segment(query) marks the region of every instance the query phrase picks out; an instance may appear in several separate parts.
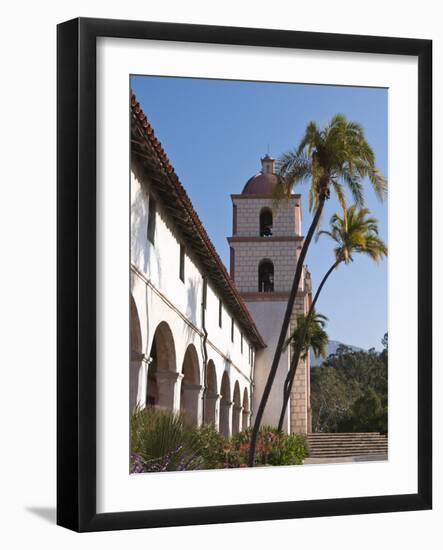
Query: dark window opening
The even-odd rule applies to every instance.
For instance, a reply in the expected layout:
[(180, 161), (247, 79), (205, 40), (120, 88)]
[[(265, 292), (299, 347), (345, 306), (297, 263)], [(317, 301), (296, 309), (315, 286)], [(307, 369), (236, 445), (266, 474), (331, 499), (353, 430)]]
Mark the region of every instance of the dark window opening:
[(231, 318), (231, 342), (234, 342), (234, 320), (235, 319)]
[(180, 244), (180, 249), (179, 272), (179, 276), (181, 281), (184, 282), (185, 278), (185, 249), (184, 245)]
[(222, 305), (222, 301), (220, 298), (219, 303), (218, 321), (218, 323), (220, 328), (222, 328), (222, 312), (223, 308)]
[(264, 260), (259, 264), (258, 275), (259, 282), (258, 287), (258, 292), (274, 292), (274, 266), (272, 262), (268, 260)]
[(243, 353), (243, 333), (241, 333), (241, 353)]
[(146, 405), (152, 407), (156, 405), (158, 401), (157, 373), (157, 358), (156, 347), (155, 342), (151, 349), (150, 359), (150, 363), (148, 369), (148, 375), (146, 395)]
[(260, 236), (265, 237), (272, 236), (273, 217), (272, 212), (270, 208), (263, 208), (260, 213)]
[(147, 237), (150, 242), (154, 244), (155, 233), (156, 217), (156, 202), (151, 196), (149, 199), (148, 218)]

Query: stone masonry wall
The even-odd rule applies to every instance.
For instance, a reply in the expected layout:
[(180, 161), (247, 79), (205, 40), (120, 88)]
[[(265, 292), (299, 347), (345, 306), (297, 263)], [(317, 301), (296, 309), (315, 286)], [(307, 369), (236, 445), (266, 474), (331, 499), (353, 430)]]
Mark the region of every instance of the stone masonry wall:
[[(263, 293), (262, 297), (269, 305), (264, 309), (253, 302), (249, 305), (257, 322), (263, 320), (263, 312), (285, 298), (281, 295), (289, 294), (292, 284), (298, 257), (302, 246), (301, 229), (300, 196), (293, 196), (288, 202), (281, 202), (276, 208), (271, 197), (254, 197), (240, 198), (232, 196), (233, 203), (236, 207), (236, 232), (229, 244), (234, 251), (234, 277), (235, 283), (241, 294), (252, 299), (251, 295), (255, 293), (254, 300), (258, 300), (260, 296), (258, 292), (258, 269), (261, 261), (268, 258), (274, 265), (274, 289), (275, 297), (272, 301), (272, 293)], [(310, 394), (310, 367), (308, 358), (304, 361), (300, 361), (297, 371), (290, 399), (289, 414), (290, 432), (305, 433), (310, 431), (310, 412), (309, 408)], [(305, 291), (305, 282), (302, 278), (291, 321), (291, 330), (295, 327), (297, 314), (308, 312), (309, 296)], [(272, 237), (260, 237), (260, 212), (263, 207), (271, 208), (273, 215)], [(278, 419), (278, 411), (281, 406), (281, 392), (277, 397), (278, 407), (271, 397), (268, 409), (274, 411)], [(288, 368), (288, 356), (281, 364), (282, 372), (281, 388)], [(271, 353), (275, 342), (267, 342)]]
[(292, 284), (294, 273), (296, 267), (298, 252), (297, 248), (301, 245), (301, 241), (289, 241), (277, 242), (272, 240), (272, 238), (264, 238), (258, 242), (233, 242), (229, 245), (235, 249), (235, 271), (234, 275), (235, 283), (241, 293), (258, 292), (258, 273), (259, 263), (264, 259), (268, 259), (272, 261), (274, 265), (274, 292), (289, 292)]
[[(290, 400), (290, 428), (291, 432), (300, 433), (306, 433), (311, 431), (310, 425), (310, 413), (309, 409), (310, 405), (310, 362), (309, 356), (304, 360), (300, 360), (292, 389)], [(309, 306), (308, 297), (305, 293), (300, 293), (297, 297), (291, 320), (290, 328), (291, 332), (296, 326), (296, 316), (303, 313), (306, 314)]]
[(281, 201), (276, 207), (273, 203), (272, 198), (257, 198), (239, 199), (233, 198), (233, 202), (237, 208), (237, 236), (260, 236), (260, 212), (263, 207), (267, 207), (271, 209), (273, 213), (273, 236), (291, 236), (300, 235), (300, 216), (295, 214), (299, 208), (300, 200), (294, 197), (286, 201)]

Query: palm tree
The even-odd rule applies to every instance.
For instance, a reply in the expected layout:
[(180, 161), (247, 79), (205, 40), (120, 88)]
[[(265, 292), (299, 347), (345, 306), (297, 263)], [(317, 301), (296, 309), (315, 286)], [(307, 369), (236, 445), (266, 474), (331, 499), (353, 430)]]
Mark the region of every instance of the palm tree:
[(298, 339), (294, 346), (294, 350), (288, 374), (284, 384), (283, 403), (278, 426), (279, 430), (282, 429), (287, 406), (289, 400), (298, 363), (309, 338), (309, 334), (311, 318), (315, 315), (315, 306), (326, 281), (332, 273), (341, 263), (350, 264), (355, 253), (367, 254), (372, 260), (379, 262), (387, 253), (387, 247), (383, 241), (378, 235), (378, 224), (377, 219), (371, 217), (368, 208), (359, 208), (354, 205), (344, 210), (342, 217), (337, 213), (332, 216), (330, 221), (331, 227), (330, 231), (320, 231), (317, 236), (328, 235), (337, 245), (334, 250), (335, 260), (324, 276), (317, 290), (303, 325), (297, 332)]
[(308, 125), (298, 148), (283, 155), (279, 162), (278, 171), (278, 184), (276, 188), (276, 198), (289, 196), (295, 184), (310, 180), (309, 201), (310, 210), (315, 212), (299, 257), (287, 306), (278, 341), (266, 384), (258, 408), (252, 431), (248, 465), (253, 467), (258, 432), (275, 377), (286, 338), (297, 292), (301, 278), (305, 258), (311, 241), (320, 221), (325, 202), (330, 196), (331, 188), (337, 197), (341, 205), (345, 206), (344, 185), (349, 189), (357, 205), (362, 206), (364, 201), (362, 180), (367, 177), (379, 198), (383, 201), (387, 188), (387, 182), (376, 166), (374, 152), (366, 140), (362, 126), (358, 123), (349, 121), (342, 115), (337, 115), (321, 130), (313, 120)]
[[(325, 329), (327, 317), (314, 311), (308, 320), (306, 335), (304, 339), (300, 357), (304, 359), (306, 358), (311, 348), (313, 353), (316, 358), (326, 358), (329, 339)], [(303, 314), (299, 314), (297, 317), (297, 324), (287, 341), (285, 347), (291, 345), (294, 351), (299, 338), (301, 340), (301, 331), (304, 330), (307, 317)]]

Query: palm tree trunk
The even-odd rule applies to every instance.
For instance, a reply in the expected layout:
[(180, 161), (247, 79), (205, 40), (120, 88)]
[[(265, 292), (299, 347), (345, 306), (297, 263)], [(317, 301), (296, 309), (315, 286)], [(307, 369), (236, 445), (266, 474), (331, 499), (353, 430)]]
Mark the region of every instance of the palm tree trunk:
[(323, 287), (329, 277), (340, 263), (340, 261), (336, 261), (328, 270), (324, 276), (316, 292), (313, 300), (311, 304), (306, 318), (304, 324), (304, 328), (300, 336), (297, 341), (291, 361), (289, 370), (285, 382), (284, 386), (283, 403), (278, 426), (278, 430), (282, 430), (284, 419), (292, 388), (298, 364), (308, 330), (310, 320), (315, 309), (315, 306)]
[(251, 434), (250, 446), (248, 460), (248, 466), (254, 466), (257, 439), (260, 426), (263, 415), (276, 374), (286, 338), (293, 308), (296, 296), (301, 278), (304, 261), (310, 244), (321, 217), (328, 190), (327, 185), (323, 185), (318, 206), (304, 242), (298, 261), (288, 302), (280, 334), (266, 384), (258, 407), (256, 416)]

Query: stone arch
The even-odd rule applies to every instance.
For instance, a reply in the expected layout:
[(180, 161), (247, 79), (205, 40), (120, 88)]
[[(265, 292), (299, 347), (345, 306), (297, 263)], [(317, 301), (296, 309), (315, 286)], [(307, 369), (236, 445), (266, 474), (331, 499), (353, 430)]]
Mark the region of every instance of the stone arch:
[(244, 430), (249, 427), (250, 410), (249, 407), (249, 397), (248, 390), (245, 386), (243, 394), (242, 409), (242, 430)]
[(217, 381), (216, 368), (214, 363), (211, 358), (207, 364), (205, 397), (204, 400), (204, 422), (207, 424), (214, 424), (217, 428), (218, 422), (218, 397), (219, 399)]
[(230, 380), (228, 372), (225, 371), (223, 374), (221, 384), (220, 416), (220, 432), (226, 437), (230, 437), (232, 432), (232, 419), (231, 412), (232, 408), (231, 393), (231, 387)]
[(272, 261), (268, 259), (264, 259), (260, 261), (258, 268), (258, 292), (274, 292), (274, 265)]
[(198, 355), (194, 344), (189, 344), (185, 352), (182, 369), (183, 376), (181, 385), (180, 406), (180, 410), (189, 424), (197, 425), (201, 425), (201, 398), (202, 388), (200, 378), (200, 371)]
[(259, 219), (260, 229), (260, 236), (265, 237), (272, 236), (273, 218), (273, 214), (271, 208), (267, 207), (263, 207), (260, 211)]
[(175, 344), (172, 332), (168, 324), (164, 321), (160, 322), (155, 331), (148, 361), (148, 370), (146, 396), (146, 405), (170, 410), (174, 410), (175, 394), (175, 385), (177, 381)]
[(237, 380), (234, 386), (233, 399), (232, 427), (232, 433), (234, 434), (238, 433), (241, 429), (240, 421), (241, 417), (241, 407), (240, 388), (239, 383)]
[(137, 405), (141, 374), (143, 354), (142, 349), (142, 338), (140, 320), (136, 304), (133, 296), (130, 294), (130, 410), (132, 411)]

